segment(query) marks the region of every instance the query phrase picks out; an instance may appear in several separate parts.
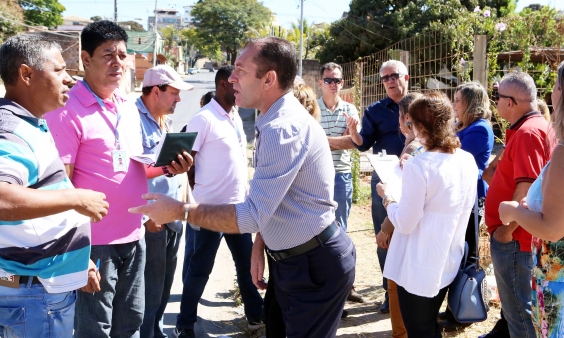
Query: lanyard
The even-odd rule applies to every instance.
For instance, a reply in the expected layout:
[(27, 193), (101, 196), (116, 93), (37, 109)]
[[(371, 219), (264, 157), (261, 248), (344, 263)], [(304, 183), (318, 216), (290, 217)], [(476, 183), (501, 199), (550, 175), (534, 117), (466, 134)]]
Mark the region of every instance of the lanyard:
[[(115, 137), (116, 141), (116, 146), (117, 150), (120, 150), (120, 146), (119, 135), (118, 127), (120, 120), (121, 116), (119, 112), (118, 106), (116, 103), (117, 121), (114, 130)], [(81, 81), (87, 89), (91, 92), (100, 106), (104, 112), (109, 112), (106, 108), (104, 103), (102, 99), (91, 90), (91, 89), (85, 81)]]

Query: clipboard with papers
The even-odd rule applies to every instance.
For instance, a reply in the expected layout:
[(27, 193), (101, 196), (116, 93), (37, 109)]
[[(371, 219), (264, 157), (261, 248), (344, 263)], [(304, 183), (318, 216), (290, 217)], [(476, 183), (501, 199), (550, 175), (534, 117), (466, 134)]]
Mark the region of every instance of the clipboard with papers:
[(388, 194), (392, 196), (394, 200), (399, 202), (401, 198), (402, 188), (402, 175), (403, 171), (399, 164), (399, 158), (395, 155), (366, 154), (365, 155), (383, 183), (386, 183)]

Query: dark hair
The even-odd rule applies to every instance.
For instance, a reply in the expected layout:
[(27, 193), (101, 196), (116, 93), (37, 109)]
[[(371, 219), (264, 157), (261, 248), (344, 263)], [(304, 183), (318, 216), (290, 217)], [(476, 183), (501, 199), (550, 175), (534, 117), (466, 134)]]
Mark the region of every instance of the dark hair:
[(127, 46), (128, 37), (124, 28), (113, 22), (108, 20), (100, 20), (89, 24), (83, 29), (80, 37), (81, 41), (81, 49), (87, 52), (91, 56), (93, 55), (96, 48), (108, 41), (114, 41), (118, 42), (123, 41)]
[(43, 70), (44, 63), (49, 59), (45, 52), (51, 49), (55, 48), (61, 51), (61, 47), (57, 42), (39, 35), (19, 35), (8, 38), (0, 48), (0, 76), (5, 85), (12, 86), (17, 85), (19, 70), (22, 64), (24, 64), (36, 70)]
[(398, 102), (400, 115), (403, 115), (408, 113), (409, 107), (413, 101), (421, 97), (422, 95), (421, 93), (415, 92), (411, 92), (406, 95)]
[(332, 62), (330, 62), (323, 65), (320, 70), (320, 76), (323, 76), (325, 70), (330, 70), (339, 69), (341, 72), (342, 74), (342, 68), (339, 64)]
[(409, 108), (408, 113), (417, 129), (422, 144), (429, 150), (437, 148), (448, 153), (453, 153), (456, 148), (460, 147), (460, 142), (454, 131), (453, 125), (454, 111), (450, 101), (443, 92), (434, 91), (424, 95), (412, 102)]
[(227, 81), (228, 79), (231, 75), (235, 68), (233, 65), (228, 65), (220, 67), (216, 73), (215, 80), (216, 89), (218, 85), (220, 80), (222, 80)]
[(216, 92), (214, 91), (210, 91), (203, 95), (201, 99), (203, 104), (203, 105), (207, 105), (215, 96)]
[(258, 49), (253, 61), (257, 64), (256, 78), (261, 78), (269, 71), (273, 70), (277, 74), (280, 90), (287, 91), (292, 89), (294, 80), (297, 74), (297, 60), (295, 48), (291, 43), (284, 39), (277, 37), (266, 37), (262, 38), (250, 39), (244, 47), (251, 46)]
[(158, 87), (161, 92), (165, 92), (167, 90), (168, 84), (162, 84), (164, 85), (159, 85), (143, 87), (142, 90), (142, 94), (145, 95), (149, 95), (154, 87)]

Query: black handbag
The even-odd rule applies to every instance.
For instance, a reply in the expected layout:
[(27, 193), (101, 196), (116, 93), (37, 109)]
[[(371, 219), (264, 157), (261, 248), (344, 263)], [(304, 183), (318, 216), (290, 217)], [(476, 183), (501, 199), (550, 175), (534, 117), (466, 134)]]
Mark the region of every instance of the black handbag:
[[(464, 255), (457, 275), (449, 287), (448, 300), (448, 307), (457, 321), (461, 323), (472, 323), (484, 321), (487, 317), (488, 307), (485, 297), (486, 284), (485, 279), (485, 272), (479, 267), (479, 256), (472, 262), (468, 262), (468, 257), (469, 247), (466, 241)], [(478, 211), (479, 213), (477, 199), (474, 208), (476, 254), (478, 255)]]

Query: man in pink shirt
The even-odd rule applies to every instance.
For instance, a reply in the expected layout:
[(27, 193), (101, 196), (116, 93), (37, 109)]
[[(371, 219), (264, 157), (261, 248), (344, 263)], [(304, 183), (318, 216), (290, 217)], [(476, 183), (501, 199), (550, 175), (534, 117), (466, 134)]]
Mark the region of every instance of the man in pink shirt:
[[(46, 117), (61, 158), (75, 187), (105, 192), (109, 204), (108, 215), (100, 222), (92, 224), (92, 244), (91, 259), (98, 264), (101, 277), (101, 292), (79, 294), (76, 307), (75, 326), (75, 336), (92, 338), (101, 337), (138, 337), (144, 310), (144, 288), (145, 244), (141, 216), (128, 213), (128, 208), (143, 202), (141, 195), (148, 192), (147, 177), (151, 171), (164, 172), (159, 168), (145, 169), (143, 164), (130, 160), (130, 156), (143, 154), (139, 114), (133, 101), (128, 101), (118, 90), (125, 64), (127, 35), (124, 29), (110, 21), (103, 20), (89, 24), (81, 33), (81, 56), (85, 71), (84, 81), (79, 81), (70, 92), (66, 107), (50, 112)], [(171, 172), (178, 173), (183, 171), (168, 165)]]

